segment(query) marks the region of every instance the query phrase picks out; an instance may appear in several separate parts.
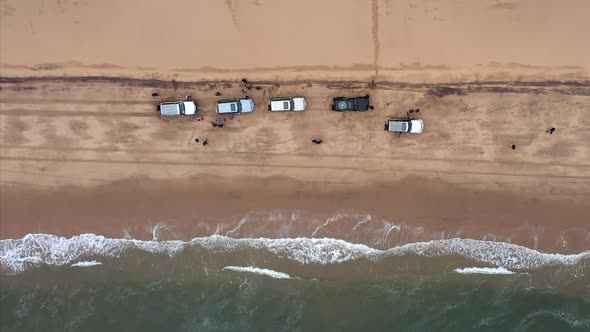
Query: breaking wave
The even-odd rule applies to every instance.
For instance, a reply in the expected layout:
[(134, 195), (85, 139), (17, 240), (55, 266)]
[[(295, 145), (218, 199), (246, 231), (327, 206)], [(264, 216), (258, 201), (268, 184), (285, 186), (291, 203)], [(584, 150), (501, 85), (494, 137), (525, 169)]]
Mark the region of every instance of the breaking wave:
[(268, 276), (277, 279), (291, 279), (291, 276), (289, 274), (269, 269), (261, 268), (250, 266), (245, 267), (237, 266), (226, 266), (221, 270), (228, 270), (236, 272), (244, 272), (258, 274)]
[(327, 238), (283, 238), (279, 239), (261, 238), (232, 238), (219, 235), (195, 238), (190, 241), (148, 241), (129, 239), (115, 239), (93, 234), (84, 234), (68, 238), (47, 234), (29, 234), (20, 239), (10, 239), (0, 240), (0, 263), (3, 271), (10, 273), (19, 273), (41, 264), (56, 266), (70, 265), (80, 261), (104, 257), (117, 258), (129, 250), (136, 249), (150, 253), (174, 256), (188, 248), (201, 248), (214, 252), (237, 252), (247, 250), (255, 250), (269, 253), (281, 259), (303, 264), (335, 264), (360, 259), (366, 259), (373, 262), (377, 262), (387, 257), (395, 256), (414, 255), (426, 257), (460, 257), (496, 268), (502, 268), (513, 271), (528, 271), (547, 266), (559, 265), (563, 266), (574, 265), (582, 259), (590, 256), (590, 250), (577, 254), (558, 254), (544, 253), (525, 247), (508, 243), (456, 238), (406, 244), (385, 250), (375, 249), (363, 244), (350, 243), (343, 240)]
[(102, 263), (97, 261), (81, 261), (71, 265), (71, 267), (87, 267), (98, 266), (102, 265)]
[(470, 268), (458, 268), (453, 271), (460, 274), (495, 274), (506, 275), (512, 274), (516, 273), (507, 269), (502, 267), (494, 268), (468, 267)]

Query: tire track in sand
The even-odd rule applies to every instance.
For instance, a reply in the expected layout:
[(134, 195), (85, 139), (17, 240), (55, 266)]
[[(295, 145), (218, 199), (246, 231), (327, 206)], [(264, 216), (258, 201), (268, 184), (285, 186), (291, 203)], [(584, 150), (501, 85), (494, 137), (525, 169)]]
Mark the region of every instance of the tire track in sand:
[(372, 31), (373, 49), (374, 47), (373, 54), (373, 64), (375, 73), (375, 77), (372, 79), (376, 79), (379, 73), (379, 57), (380, 53), (379, 34), (379, 7), (378, 0), (372, 0)]
[(124, 164), (147, 165), (186, 166), (229, 167), (253, 167), (261, 169), (280, 168), (310, 169), (343, 170), (365, 172), (386, 172), (435, 174), (466, 175), (478, 175), (508, 177), (543, 178), (589, 180), (590, 176), (576, 175), (538, 174), (533, 174), (526, 172), (521, 173), (491, 172), (462, 171), (458, 170), (452, 171), (448, 171), (436, 169), (414, 169), (403, 170), (398, 167), (375, 167), (371, 168), (360, 166), (309, 165), (280, 164), (241, 162), (214, 162), (210, 161), (204, 162), (196, 160), (181, 161), (175, 160), (124, 160), (120, 159), (116, 160), (104, 158), (100, 159), (72, 158), (23, 157), (0, 156), (0, 160), (9, 161), (47, 162), (62, 163), (80, 163), (103, 164)]

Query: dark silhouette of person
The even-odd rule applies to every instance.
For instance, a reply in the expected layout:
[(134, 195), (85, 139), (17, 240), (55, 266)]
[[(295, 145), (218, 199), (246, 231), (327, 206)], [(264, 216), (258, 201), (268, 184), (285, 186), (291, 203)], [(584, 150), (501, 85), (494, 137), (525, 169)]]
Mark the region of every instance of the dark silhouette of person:
[(202, 144), (204, 145), (202, 146), (206, 146), (208, 143), (208, 139), (205, 139)]
[(516, 145), (512, 144), (514, 145), (511, 145), (512, 150), (515, 150), (516, 149)]
[(212, 126), (214, 127), (218, 127), (218, 124), (214, 123), (216, 122), (211, 122)]
[(216, 92), (215, 95), (216, 96), (221, 96), (221, 93), (220, 92)]
[(153, 99), (154, 98), (158, 98), (159, 96), (159, 94), (155, 92), (153, 93), (152, 94)]
[(195, 143), (199, 143), (199, 138), (197, 138), (199, 137), (195, 138)]

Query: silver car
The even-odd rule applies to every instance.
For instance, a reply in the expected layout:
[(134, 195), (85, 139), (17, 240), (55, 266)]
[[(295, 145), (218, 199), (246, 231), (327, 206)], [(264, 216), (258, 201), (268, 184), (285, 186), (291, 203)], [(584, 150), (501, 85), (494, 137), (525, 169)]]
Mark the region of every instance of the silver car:
[(403, 118), (390, 118), (386, 119), (384, 129), (386, 131), (398, 133), (413, 133), (418, 134), (423, 132), (424, 128), (424, 124), (423, 120), (419, 119)]
[(159, 105), (158, 109), (162, 116), (175, 116), (194, 115), (197, 111), (197, 105), (195, 101), (190, 100), (188, 101), (182, 101), (164, 102)]
[(285, 97), (283, 98), (274, 98), (269, 100), (268, 110), (272, 111), (304, 111), (307, 105), (305, 98), (301, 97)]
[(255, 106), (253, 100), (249, 98), (241, 98), (243, 99), (231, 100), (224, 100), (218, 101), (217, 106), (217, 110), (216, 110), (218, 114), (226, 114), (243, 113), (252, 112)]

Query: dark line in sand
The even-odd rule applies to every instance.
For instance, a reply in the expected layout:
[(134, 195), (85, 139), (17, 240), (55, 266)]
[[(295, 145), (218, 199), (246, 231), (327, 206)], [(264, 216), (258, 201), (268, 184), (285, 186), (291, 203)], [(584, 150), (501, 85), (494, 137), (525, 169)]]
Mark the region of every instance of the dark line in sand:
[[(443, 83), (413, 83), (397, 81), (374, 81), (375, 89), (389, 90), (395, 89), (426, 93), (438, 97), (455, 94), (465, 94), (478, 92), (501, 93), (544, 93), (548, 91), (571, 95), (590, 95), (590, 80), (578, 81), (560, 81), (551, 80), (547, 81), (484, 81)], [(84, 83), (110, 83), (136, 87), (189, 89), (201, 86), (223, 84), (227, 85), (238, 84), (238, 81), (224, 80), (178, 81), (170, 81), (155, 79), (143, 79), (124, 77), (92, 76), (74, 76), (68, 77), (45, 76), (41, 77), (0, 77), (0, 84), (15, 84), (27, 82), (61, 82)], [(315, 85), (322, 85), (330, 89), (368, 89), (367, 81), (351, 80), (284, 80), (280, 81), (258, 80), (251, 83), (264, 86), (287, 85), (299, 85), (311, 83)]]
[(322, 166), (279, 164), (243, 163), (219, 163), (209, 162), (189, 161), (185, 162), (177, 161), (133, 160), (113, 160), (83, 159), (73, 158), (55, 159), (51, 158), (13, 157), (0, 156), (0, 160), (15, 161), (37, 161), (61, 163), (87, 163), (120, 164), (141, 164), (179, 166), (206, 166), (229, 167), (247, 167), (270, 168), (285, 168), (308, 169), (330, 169), (347, 170), (369, 172), (385, 172), (418, 173), (455, 174), (480, 175), (517, 177), (548, 178), (577, 179), (590, 179), (590, 176), (575, 176), (561, 175), (539, 174), (516, 174), (492, 172), (458, 172), (448, 171), (415, 169), (404, 171), (396, 168), (370, 169), (360, 167), (344, 166)]

